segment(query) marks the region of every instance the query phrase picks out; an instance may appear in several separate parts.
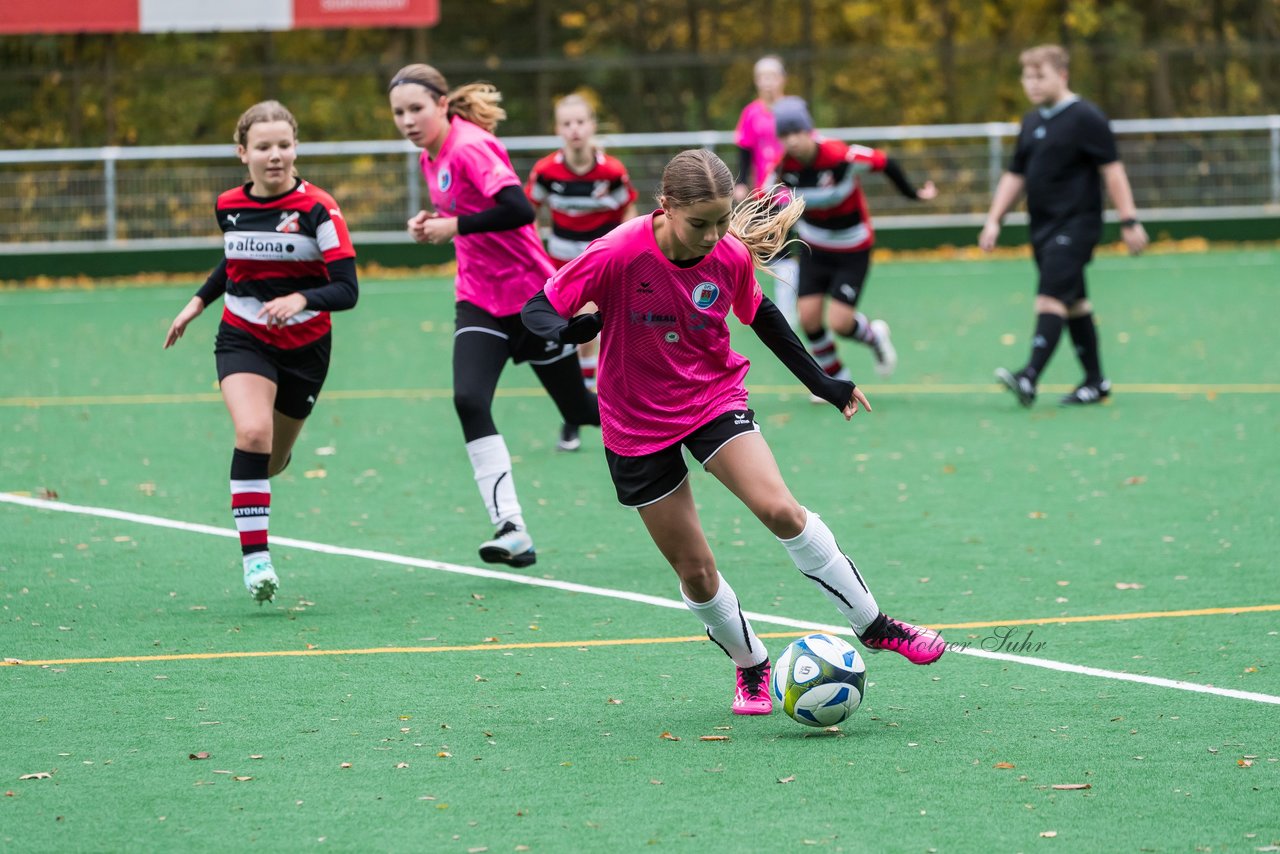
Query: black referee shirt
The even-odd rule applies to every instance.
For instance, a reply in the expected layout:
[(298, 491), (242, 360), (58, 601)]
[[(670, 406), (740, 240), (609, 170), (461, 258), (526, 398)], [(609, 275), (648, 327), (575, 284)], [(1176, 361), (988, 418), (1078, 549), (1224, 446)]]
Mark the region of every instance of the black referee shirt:
[(1039, 244), (1073, 222), (1101, 230), (1103, 203), (1100, 167), (1118, 160), (1115, 139), (1106, 117), (1095, 104), (1079, 98), (1045, 109), (1037, 108), (1024, 115), (1009, 171), (1024, 177), (1030, 222), (1030, 235), (1033, 244)]

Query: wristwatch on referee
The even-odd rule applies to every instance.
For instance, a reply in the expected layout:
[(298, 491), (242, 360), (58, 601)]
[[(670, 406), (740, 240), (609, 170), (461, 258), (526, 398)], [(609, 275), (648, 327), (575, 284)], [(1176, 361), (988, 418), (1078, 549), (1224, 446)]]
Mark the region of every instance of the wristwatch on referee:
[(1129, 218), (1120, 220), (1119, 225), (1121, 229), (1125, 229), (1134, 227), (1140, 224), (1140, 220), (1136, 218)]

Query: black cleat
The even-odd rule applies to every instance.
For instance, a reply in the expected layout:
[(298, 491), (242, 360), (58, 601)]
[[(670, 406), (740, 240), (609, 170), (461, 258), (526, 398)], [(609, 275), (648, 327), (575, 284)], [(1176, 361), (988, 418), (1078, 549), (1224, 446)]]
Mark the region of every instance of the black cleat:
[(579, 450), (581, 446), (580, 433), (580, 429), (578, 425), (570, 424), (566, 422), (562, 425), (557, 443), (557, 449), (566, 452), (573, 452)]
[(1098, 404), (1110, 396), (1111, 384), (1109, 380), (1104, 379), (1095, 384), (1086, 382), (1077, 387), (1070, 393), (1060, 399), (1060, 405), (1071, 406)]
[(1034, 403), (1036, 396), (1036, 385), (1022, 373), (1014, 374), (1003, 368), (998, 368), (995, 373), (996, 378), (1016, 396), (1020, 405), (1029, 409)]

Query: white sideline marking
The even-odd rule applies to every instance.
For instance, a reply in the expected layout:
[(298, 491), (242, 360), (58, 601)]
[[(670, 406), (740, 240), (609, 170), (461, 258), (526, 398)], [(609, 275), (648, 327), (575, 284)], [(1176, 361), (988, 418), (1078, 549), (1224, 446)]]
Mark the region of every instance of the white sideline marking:
[[(684, 611), (686, 607), (682, 601), (632, 592), (442, 562), (378, 551), (345, 547), (283, 537), (271, 536), (271, 544), (331, 555), (358, 558), (399, 565), (599, 596)], [(1270, 704), (1280, 705), (1280, 696), (1223, 688), (1210, 685), (1136, 674), (1130, 674), (1039, 658), (968, 648), (950, 647), (947, 654), (960, 654), (1065, 672)], [(238, 537), (236, 530), (105, 508), (84, 506), (0, 493), (0, 502), (44, 510), (71, 513), (234, 539)], [(848, 636), (853, 635), (850, 628), (753, 612), (743, 613), (754, 622)]]

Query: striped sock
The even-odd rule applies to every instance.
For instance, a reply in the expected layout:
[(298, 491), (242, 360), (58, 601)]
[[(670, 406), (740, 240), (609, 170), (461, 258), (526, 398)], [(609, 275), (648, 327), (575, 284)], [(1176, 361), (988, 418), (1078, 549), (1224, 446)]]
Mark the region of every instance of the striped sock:
[(681, 595), (686, 605), (704, 624), (709, 638), (719, 646), (734, 661), (736, 666), (746, 668), (758, 665), (768, 659), (768, 652), (741, 611), (736, 594), (724, 578), (718, 575), (719, 585), (717, 592), (708, 602), (695, 603), (681, 590)]
[(826, 329), (822, 328), (817, 333), (806, 333), (809, 343), (809, 350), (816, 362), (829, 376), (842, 378), (843, 366), (838, 354), (835, 342)]
[(805, 527), (800, 534), (789, 540), (780, 540), (801, 572), (818, 586), (850, 623), (860, 636), (880, 613), (876, 600), (853, 562), (841, 549), (830, 530), (815, 513), (806, 510), (807, 518)]
[(587, 389), (592, 391), (596, 391), (597, 381), (598, 356), (579, 356), (579, 360), (584, 383)]
[(271, 491), (268, 473), (270, 454), (249, 452), (236, 448), (233, 453), (230, 484), (233, 515), (240, 539), (243, 554), (245, 558), (268, 550), (268, 528), (270, 511)]
[(876, 342), (876, 336), (867, 317), (861, 312), (855, 312), (854, 325), (848, 337), (852, 338), (865, 344), (874, 345)]

